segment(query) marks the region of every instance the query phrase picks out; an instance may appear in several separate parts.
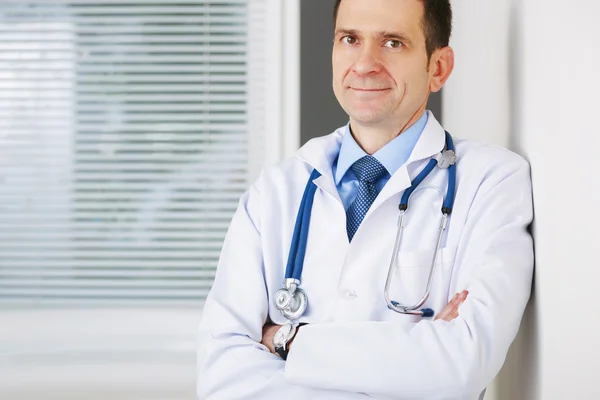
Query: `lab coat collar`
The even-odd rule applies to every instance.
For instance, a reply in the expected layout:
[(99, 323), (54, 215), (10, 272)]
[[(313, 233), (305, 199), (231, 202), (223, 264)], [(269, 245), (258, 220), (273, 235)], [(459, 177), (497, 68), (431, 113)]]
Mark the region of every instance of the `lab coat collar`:
[[(428, 110), (428, 121), (408, 160), (395, 172), (379, 194), (368, 212), (367, 216), (380, 205), (396, 194), (408, 188), (411, 183), (411, 177), (408, 170), (408, 166), (413, 163), (430, 158), (438, 153), (443, 149), (445, 142), (445, 131), (431, 112)], [(333, 177), (332, 166), (339, 153), (345, 128), (341, 127), (329, 135), (312, 139), (299, 149), (296, 156), (320, 172), (321, 176), (313, 182), (319, 187), (342, 203)]]
[(306, 163), (310, 165), (320, 173), (322, 176), (313, 181), (320, 189), (326, 192), (343, 204), (333, 178), (332, 167), (339, 153), (345, 128), (343, 127), (338, 129), (330, 135), (314, 138), (309, 141), (297, 151), (296, 156)]
[(437, 120), (431, 111), (428, 111), (428, 121), (423, 131), (409, 158), (405, 164), (405, 166), (413, 162), (430, 158), (443, 150), (445, 143), (445, 131), (444, 129)]

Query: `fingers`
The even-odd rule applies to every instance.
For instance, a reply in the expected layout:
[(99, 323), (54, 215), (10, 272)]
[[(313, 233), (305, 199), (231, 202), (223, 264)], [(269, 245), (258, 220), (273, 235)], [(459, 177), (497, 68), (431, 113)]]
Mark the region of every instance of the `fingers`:
[(458, 306), (460, 306), (466, 299), (469, 293), (467, 290), (463, 290), (459, 295), (457, 300), (458, 302)]
[(446, 320), (449, 316), (451, 312), (455, 307), (454, 305), (459, 295), (458, 292), (444, 308), (441, 312), (440, 311), (436, 317), (435, 317), (434, 321), (439, 319)]
[(280, 326), (275, 324), (269, 323), (268, 323), (263, 326), (261, 344), (262, 344), (268, 348), (271, 353), (275, 353), (273, 346), (273, 338), (275, 334), (280, 327)]
[(459, 307), (466, 299), (468, 295), (468, 291), (465, 290), (455, 295), (444, 309), (436, 316), (435, 320), (441, 319), (449, 322), (459, 316)]

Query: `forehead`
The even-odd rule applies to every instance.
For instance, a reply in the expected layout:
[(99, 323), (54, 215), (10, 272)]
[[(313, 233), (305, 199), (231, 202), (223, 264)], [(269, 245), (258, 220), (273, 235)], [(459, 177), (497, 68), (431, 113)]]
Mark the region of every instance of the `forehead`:
[(336, 23), (336, 28), (341, 29), (355, 30), (366, 34), (387, 31), (393, 32), (399, 30), (409, 35), (415, 39), (425, 36), (422, 31), (422, 21), (424, 14), (424, 6), (420, 0), (342, 0), (339, 7)]

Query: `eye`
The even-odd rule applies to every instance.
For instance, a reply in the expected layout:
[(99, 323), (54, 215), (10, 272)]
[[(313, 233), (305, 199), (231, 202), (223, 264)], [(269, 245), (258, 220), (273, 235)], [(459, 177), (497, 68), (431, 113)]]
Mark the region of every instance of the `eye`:
[(351, 36), (345, 36), (340, 40), (345, 43), (351, 45), (356, 44), (357, 40), (355, 37)]
[(387, 47), (394, 49), (395, 49), (399, 48), (403, 46), (403, 43), (398, 40), (396, 40), (392, 39), (387, 41), (384, 46)]

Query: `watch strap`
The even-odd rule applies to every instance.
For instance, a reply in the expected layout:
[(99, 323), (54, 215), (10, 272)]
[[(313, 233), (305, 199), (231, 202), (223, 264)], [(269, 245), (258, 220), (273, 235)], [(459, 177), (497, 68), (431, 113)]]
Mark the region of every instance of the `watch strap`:
[(275, 348), (275, 352), (284, 360), (287, 360), (287, 357), (289, 353), (287, 347), (277, 347), (279, 348)]

